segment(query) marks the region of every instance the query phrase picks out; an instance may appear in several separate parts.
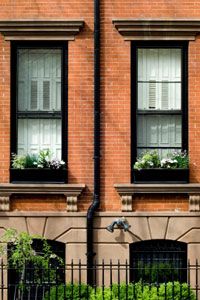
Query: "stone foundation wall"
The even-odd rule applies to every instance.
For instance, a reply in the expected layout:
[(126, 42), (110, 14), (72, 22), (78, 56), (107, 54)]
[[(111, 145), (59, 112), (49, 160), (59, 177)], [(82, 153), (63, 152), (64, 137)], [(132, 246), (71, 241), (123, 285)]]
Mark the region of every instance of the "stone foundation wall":
[[(129, 259), (129, 244), (138, 241), (153, 239), (170, 239), (184, 242), (188, 244), (188, 259), (190, 259), (191, 263), (195, 263), (196, 259), (200, 258), (200, 213), (176, 213), (170, 212), (168, 213), (99, 213), (95, 216), (94, 229), (94, 249), (97, 254), (95, 259), (109, 261), (112, 259), (116, 262), (119, 258), (122, 262)], [(26, 231), (32, 234), (38, 234), (48, 239), (56, 240), (66, 244), (66, 262), (69, 263), (73, 258), (76, 263), (80, 259), (86, 263), (86, 213), (79, 213), (43, 212), (39, 213), (33, 212), (8, 212), (6, 213), (0, 213), (0, 234), (2, 234), (6, 228), (15, 228), (19, 231)], [(125, 217), (131, 226), (128, 233), (116, 228), (112, 234), (105, 228), (114, 220), (123, 216)]]

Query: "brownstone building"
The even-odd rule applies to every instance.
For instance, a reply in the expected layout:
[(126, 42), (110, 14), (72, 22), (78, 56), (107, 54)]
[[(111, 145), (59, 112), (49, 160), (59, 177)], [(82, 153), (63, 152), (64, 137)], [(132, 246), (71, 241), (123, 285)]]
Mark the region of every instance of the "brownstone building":
[[(95, 212), (92, 223), (94, 237), (92, 242), (97, 259), (131, 259), (137, 242), (152, 242), (151, 246), (159, 241), (166, 252), (185, 244), (185, 259), (189, 258), (193, 261), (200, 256), (200, 146), (200, 94), (198, 90), (200, 83), (200, 0), (176, 1), (153, 0), (119, 1), (100, 1), (100, 67), (95, 73), (95, 61), (94, 30), (95, 18), (93, 1), (65, 0), (1, 0), (0, 7), (0, 181), (0, 226), (1, 232), (10, 227), (23, 231), (40, 234), (48, 239), (65, 243), (66, 261), (81, 259), (86, 262), (87, 242), (87, 211), (93, 200), (95, 182), (94, 173), (94, 161), (99, 159), (100, 169), (96, 183), (100, 192), (97, 196), (100, 206)], [(132, 168), (137, 156), (145, 149), (157, 149), (161, 155), (170, 150), (187, 150), (189, 157), (189, 182), (185, 183), (181, 176), (174, 184), (169, 180), (165, 182), (134, 183)], [(12, 170), (11, 153), (23, 154), (36, 153), (43, 149), (50, 149), (59, 158), (65, 161), (67, 168), (52, 177), (40, 169), (36, 178), (32, 178), (32, 171), (22, 175), (24, 170)], [(100, 114), (99, 140), (97, 144), (101, 159), (94, 154), (94, 132), (95, 116), (94, 109), (95, 79), (100, 89), (96, 91), (99, 102), (97, 114)], [(105, 228), (120, 217), (125, 217), (131, 227), (126, 232), (117, 227), (112, 234)]]

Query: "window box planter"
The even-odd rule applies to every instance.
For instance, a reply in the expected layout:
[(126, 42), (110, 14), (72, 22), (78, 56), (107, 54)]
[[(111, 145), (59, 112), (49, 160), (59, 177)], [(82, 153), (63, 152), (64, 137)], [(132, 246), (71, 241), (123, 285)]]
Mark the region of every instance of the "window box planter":
[(67, 179), (67, 174), (66, 169), (51, 169), (47, 168), (41, 169), (36, 168), (16, 169), (11, 168), (10, 171), (10, 182), (15, 183), (66, 183)]
[(147, 183), (145, 184), (152, 183), (170, 183), (174, 184), (183, 183), (188, 183), (189, 181), (189, 169), (178, 169), (180, 168), (175, 169), (154, 168), (150, 169), (140, 169), (142, 170), (133, 169), (133, 179), (134, 183)]

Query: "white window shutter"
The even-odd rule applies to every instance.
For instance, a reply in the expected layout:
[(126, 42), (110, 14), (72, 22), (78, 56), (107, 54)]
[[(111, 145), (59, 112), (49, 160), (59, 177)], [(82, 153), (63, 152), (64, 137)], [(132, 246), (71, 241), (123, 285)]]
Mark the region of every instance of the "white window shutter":
[(44, 82), (43, 80), (43, 110), (49, 110), (50, 108), (50, 81), (45, 80)]
[(150, 81), (149, 84), (149, 103), (148, 108), (151, 109), (156, 109), (156, 82), (154, 81)]
[(38, 81), (34, 80), (31, 80), (31, 86), (30, 101), (30, 109), (33, 110), (37, 110), (38, 106)]
[(161, 109), (166, 110), (168, 109), (169, 105), (169, 86), (168, 82), (162, 82), (161, 87), (162, 90), (161, 95)]

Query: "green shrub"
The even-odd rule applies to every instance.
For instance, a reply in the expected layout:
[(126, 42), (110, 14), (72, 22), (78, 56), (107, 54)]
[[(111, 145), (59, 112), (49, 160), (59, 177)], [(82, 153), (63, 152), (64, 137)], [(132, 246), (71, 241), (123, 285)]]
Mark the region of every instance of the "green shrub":
[(123, 283), (119, 285), (113, 283), (112, 287), (106, 287), (103, 289), (99, 287), (95, 289), (85, 284), (80, 285), (76, 284), (70, 285), (72, 284), (61, 285), (56, 288), (55, 286), (51, 288), (49, 292), (46, 293), (44, 300), (56, 300), (54, 299), (63, 300), (88, 300), (86, 299), (93, 300), (111, 300), (109, 299), (116, 300), (155, 300), (195, 300), (196, 298), (193, 292), (190, 288), (186, 283), (173, 282), (163, 283), (157, 286), (148, 284), (142, 284), (142, 282), (138, 282), (136, 283), (127, 285)]
[(45, 300), (56, 300), (54, 299), (61, 300), (78, 300), (82, 299), (83, 300), (92, 299), (91, 297), (91, 293), (93, 293), (93, 289), (85, 284), (67, 284), (65, 285), (53, 286), (48, 293), (47, 291), (45, 296), (44, 299)]

